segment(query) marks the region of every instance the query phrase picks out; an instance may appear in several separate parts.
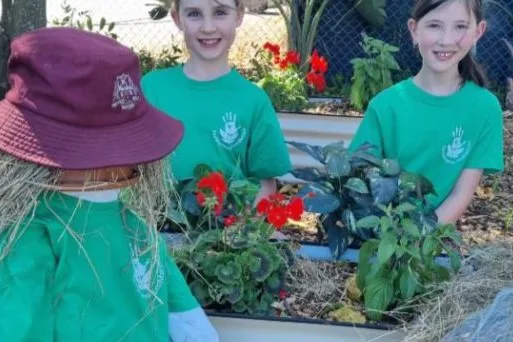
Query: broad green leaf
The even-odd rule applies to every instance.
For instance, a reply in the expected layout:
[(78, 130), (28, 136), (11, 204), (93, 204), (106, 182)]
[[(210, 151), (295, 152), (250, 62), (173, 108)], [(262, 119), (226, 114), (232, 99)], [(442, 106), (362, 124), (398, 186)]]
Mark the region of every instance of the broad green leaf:
[(415, 223), (410, 219), (404, 219), (401, 221), (401, 225), (405, 232), (414, 238), (418, 239), (421, 236), (420, 233), (419, 229)]
[(382, 235), (380, 244), (379, 244), (377, 257), (379, 265), (383, 265), (388, 262), (395, 252), (397, 244), (397, 240), (395, 236), (391, 233), (383, 233)]
[(287, 143), (295, 148), (308, 154), (313, 158), (318, 161), (322, 163), (325, 161), (325, 157), (323, 151), (323, 147), (321, 146), (316, 145), (312, 145), (304, 143), (291, 141), (287, 141)]
[(350, 228), (345, 226), (341, 227), (333, 222), (335, 220), (328, 220), (326, 227), (328, 242), (331, 251), (334, 258), (337, 259), (346, 251), (348, 246), (353, 242), (353, 238), (350, 232)]
[(354, 177), (353, 178), (349, 178), (345, 184), (344, 185), (345, 188), (349, 189), (358, 193), (365, 194), (369, 193), (367, 186), (364, 181), (358, 178)]
[(397, 176), (400, 174), (401, 170), (400, 166), (397, 160), (389, 159), (384, 159), (383, 158), (381, 168), (382, 166), (383, 173), (389, 176)]
[(332, 193), (333, 190), (328, 187), (321, 184), (307, 184), (300, 189), (298, 195), (303, 198), (305, 209), (305, 211), (316, 213), (325, 214), (331, 213), (340, 207), (341, 205), (340, 199)]
[(400, 290), (401, 294), (404, 299), (408, 299), (412, 298), (416, 291), (418, 282), (415, 276), (410, 267), (407, 267), (402, 273), (400, 277)]
[(348, 176), (351, 172), (350, 157), (348, 153), (329, 153), (326, 158), (326, 169), (329, 175), (333, 177), (344, 177)]
[(459, 271), (459, 270), (461, 266), (461, 257), (458, 253), (454, 251), (447, 252), (450, 259), (452, 268), (455, 272)]
[(103, 17), (102, 17), (99, 24), (99, 29), (100, 31), (103, 30), (104, 26), (105, 28), (106, 23), (106, 19)]
[(345, 145), (345, 141), (337, 141), (333, 143), (331, 143), (323, 147), (323, 154), (326, 158), (327, 159), (328, 158), (330, 154), (337, 154), (347, 152), (348, 150)]
[(393, 285), (391, 280), (380, 277), (373, 277), (368, 280), (364, 292), (364, 303), (367, 315), (371, 320), (378, 321), (381, 319), (383, 312), (387, 310), (393, 299), (394, 291)]
[(371, 239), (365, 242), (364, 242), (359, 250), (359, 255), (357, 273), (356, 279), (357, 285), (360, 290), (363, 290), (365, 286), (365, 280), (370, 270), (371, 265), (370, 260), (373, 255), (377, 249), (379, 245), (379, 240), (375, 239)]
[(403, 213), (415, 210), (418, 208), (416, 206), (412, 204), (407, 202), (404, 202), (395, 207), (396, 212), (397, 211)]
[(434, 252), (436, 248), (436, 240), (433, 236), (429, 235), (424, 240), (422, 246), (422, 253), (425, 257), (430, 258), (434, 256)]
[(213, 170), (207, 165), (205, 164), (199, 164), (194, 168), (193, 173), (193, 174), (197, 181), (198, 180), (204, 177)]
[(368, 216), (361, 219), (356, 222), (356, 227), (359, 228), (373, 228), (379, 225), (380, 225), (380, 218), (374, 215), (370, 215), (372, 216)]
[(318, 168), (314, 167), (306, 167), (302, 168), (299, 168), (293, 169), (290, 173), (295, 177), (303, 180), (309, 182), (317, 182), (323, 180), (327, 178), (327, 175), (320, 171)]

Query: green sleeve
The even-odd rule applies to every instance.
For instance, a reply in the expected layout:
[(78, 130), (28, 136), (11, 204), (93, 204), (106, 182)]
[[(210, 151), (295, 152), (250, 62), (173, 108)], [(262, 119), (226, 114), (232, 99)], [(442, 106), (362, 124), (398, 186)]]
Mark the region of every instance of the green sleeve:
[(500, 172), (504, 170), (503, 135), (503, 116), (501, 106), (497, 99), (492, 105), (482, 109), (484, 111), (490, 112), (489, 118), (485, 123), (481, 132), (478, 138), (475, 142), (473, 146), (465, 167), (475, 169), (483, 169), (485, 173), (489, 173)]
[(265, 95), (259, 110), (256, 114), (252, 122), (247, 157), (247, 166), (248, 164), (247, 176), (251, 178), (256, 178), (260, 180), (278, 177), (287, 173), (292, 169), (289, 153), (277, 115), (269, 98)]
[[(20, 234), (14, 245), (9, 248), (8, 252), (0, 263), (0, 340), (13, 342), (22, 341), (53, 341), (53, 330), (51, 302), (51, 282), (53, 278), (56, 263), (45, 227), (35, 223), (31, 223)], [(4, 256), (7, 249), (6, 244), (9, 237), (9, 231), (0, 234), (0, 255)]]
[(183, 275), (177, 266), (173, 258), (169, 253), (166, 253), (165, 261), (167, 274), (168, 294), (168, 308), (169, 312), (185, 312), (196, 308), (200, 306), (197, 300), (193, 295)]
[(375, 146), (375, 150), (376, 155), (383, 156), (384, 152), (383, 149), (384, 149), (382, 129), (377, 113), (374, 103), (371, 101), (357, 130), (350, 144), (349, 149), (354, 150), (367, 143), (371, 144)]

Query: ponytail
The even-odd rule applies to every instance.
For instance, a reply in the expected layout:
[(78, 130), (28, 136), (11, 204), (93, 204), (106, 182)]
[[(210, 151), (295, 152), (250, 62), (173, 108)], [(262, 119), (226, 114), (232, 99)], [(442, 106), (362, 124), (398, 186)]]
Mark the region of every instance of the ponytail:
[(488, 87), (488, 80), (486, 75), (483, 69), (475, 60), (472, 55), (472, 52), (470, 52), (459, 62), (458, 69), (460, 74), (464, 81), (471, 81), (482, 87)]

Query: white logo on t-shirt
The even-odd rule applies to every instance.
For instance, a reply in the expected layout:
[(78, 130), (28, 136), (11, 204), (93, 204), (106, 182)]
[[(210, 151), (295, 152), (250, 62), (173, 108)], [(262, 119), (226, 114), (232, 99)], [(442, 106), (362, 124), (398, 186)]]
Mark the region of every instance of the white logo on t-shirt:
[[(132, 244), (131, 249), (131, 263), (133, 268), (134, 276), (134, 281), (137, 288), (140, 294), (143, 298), (147, 298), (151, 296), (150, 295), (158, 293), (161, 287), (163, 282), (164, 274), (163, 268), (161, 264), (157, 264), (157, 268), (151, 272), (148, 268), (149, 261), (141, 262), (139, 255), (140, 254), (138, 248)], [(153, 285), (152, 282), (152, 277), (153, 279)]]
[(139, 91), (137, 87), (129, 75), (125, 73), (117, 76), (114, 85), (113, 99), (112, 104), (112, 109), (121, 106), (121, 110), (130, 110), (134, 108), (137, 103), (140, 99), (140, 95)]
[(219, 146), (222, 146), (228, 149), (231, 149), (241, 143), (245, 137), (246, 133), (246, 129), (240, 126), (237, 126), (237, 119), (236, 114), (229, 112), (224, 114), (222, 118), (224, 125), (218, 130), (213, 130), (212, 132), (214, 139)]
[(470, 151), (471, 143), (469, 140), (463, 140), (464, 130), (460, 127), (456, 127), (452, 133), (452, 140), (450, 144), (443, 146), (442, 153), (442, 157), (447, 163), (454, 164), (461, 161), (468, 155)]

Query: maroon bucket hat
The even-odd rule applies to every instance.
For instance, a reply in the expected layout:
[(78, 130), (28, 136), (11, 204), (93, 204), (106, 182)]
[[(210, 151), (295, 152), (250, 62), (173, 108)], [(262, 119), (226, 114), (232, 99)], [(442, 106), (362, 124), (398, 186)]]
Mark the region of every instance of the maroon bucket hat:
[(140, 88), (140, 69), (138, 57), (128, 48), (111, 39), (101, 35), (71, 28), (44, 28), (24, 34), (13, 40), (8, 65), (8, 77), (11, 88), (0, 103), (0, 150), (21, 159), (45, 166), (62, 169), (79, 170), (142, 164), (158, 160), (169, 154), (181, 142), (184, 132), (182, 123), (152, 107), (144, 97)]

